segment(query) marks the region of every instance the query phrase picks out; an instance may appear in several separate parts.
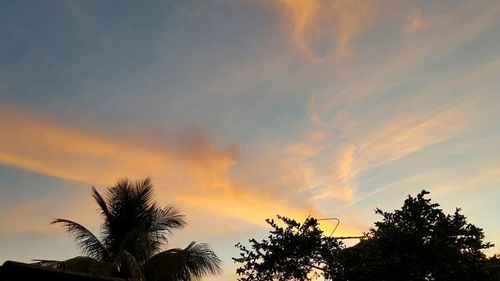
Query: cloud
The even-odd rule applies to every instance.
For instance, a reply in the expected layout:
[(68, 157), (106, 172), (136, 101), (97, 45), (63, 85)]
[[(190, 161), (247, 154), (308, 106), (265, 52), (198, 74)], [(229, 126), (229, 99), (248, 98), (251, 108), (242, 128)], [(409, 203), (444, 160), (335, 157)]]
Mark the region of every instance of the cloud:
[(89, 183), (110, 184), (119, 176), (141, 177), (149, 174), (160, 175), (166, 172), (172, 175), (179, 173), (179, 178), (189, 173), (192, 178), (198, 177), (209, 178), (223, 175), (232, 163), (231, 154), (226, 151), (217, 151), (200, 136), (186, 139), (181, 146), (159, 149), (152, 146), (145, 147), (134, 143), (132, 135), (130, 140), (118, 139), (100, 135), (91, 134), (81, 130), (75, 129), (47, 120), (42, 116), (27, 112), (23, 109), (12, 106), (0, 105), (1, 118), (0, 125), (4, 132), (0, 138), (0, 163), (52, 176)]
[[(294, 205), (288, 200), (293, 197), (276, 198), (274, 192), (264, 193), (260, 192), (273, 186), (265, 182), (254, 182), (264, 187), (237, 185), (230, 176), (230, 172), (236, 160), (233, 150), (218, 149), (204, 136), (199, 132), (183, 134), (172, 138), (177, 140), (163, 146), (141, 144), (141, 137), (133, 136), (128, 139), (99, 135), (68, 127), (62, 124), (54, 122), (20, 107), (0, 105), (0, 126), (4, 131), (0, 138), (0, 163), (43, 174), (89, 184), (106, 185), (113, 184), (115, 180), (121, 177), (140, 178), (151, 175), (157, 187), (156, 192), (161, 202), (174, 200), (184, 206), (203, 210), (227, 217), (237, 218), (246, 223), (263, 224), (265, 218), (273, 217), (278, 213), (292, 217), (303, 218), (309, 215), (322, 216), (317, 210), (305, 203)], [(27, 209), (34, 210), (39, 205), (35, 204)]]
[(330, 191), (326, 194), (324, 196), (343, 199), (344, 202), (349, 202), (353, 200), (355, 192), (354, 179), (354, 173), (353, 166), (355, 159), (356, 147), (351, 144), (345, 145), (336, 152), (333, 161), (332, 160), (333, 166), (332, 175), (334, 175), (332, 179), (332, 185), (335, 186), (334, 192)]
[(285, 147), (283, 152), (288, 155), (305, 159), (313, 157), (320, 153), (322, 146), (322, 144), (325, 140), (327, 136), (326, 133), (320, 130), (313, 130), (306, 135), (301, 139), (297, 141), (293, 141)]
[[(303, 220), (310, 215), (314, 217), (321, 218), (326, 216), (313, 207), (307, 208), (298, 208), (295, 206), (290, 206), (287, 201), (283, 202), (279, 198), (266, 196), (261, 193), (251, 194), (247, 193), (235, 194), (206, 194), (202, 193), (200, 194), (182, 195), (178, 197), (179, 201), (183, 202), (192, 208), (198, 209), (199, 208), (204, 209), (208, 206), (211, 206), (211, 212), (221, 216), (236, 218), (240, 221), (256, 225), (265, 226), (264, 218), (275, 218), (278, 214), (299, 220)], [(343, 226), (337, 234), (342, 235), (358, 234), (362, 231), (353, 228), (348, 225)], [(326, 232), (331, 231), (332, 227), (332, 223), (324, 223), (322, 228)]]
[[(317, 188), (314, 199), (323, 200), (342, 199), (344, 203), (350, 205), (359, 200), (358, 196), (365, 196), (357, 193), (358, 178), (363, 174), (382, 166), (390, 165), (404, 158), (429, 149), (441, 143), (461, 138), (471, 134), (483, 122), (495, 114), (490, 106), (494, 93), (489, 90), (499, 68), (499, 59), (494, 59), (458, 74), (454, 72), (446, 74), (454, 78), (439, 80), (424, 86), (414, 94), (393, 96), (389, 100), (383, 99), (375, 101), (368, 99), (367, 103), (351, 103), (348, 99), (342, 109), (345, 115), (338, 115), (338, 111), (333, 111), (332, 115), (324, 110), (320, 129), (324, 138), (319, 142), (312, 142), (306, 137), (290, 146), (288, 152), (295, 153), (296, 157), (302, 156), (302, 167), (309, 167), (311, 176), (310, 185)], [(317, 130), (318, 126), (311, 123), (305, 130), (307, 137), (308, 132)], [(322, 167), (329, 156), (331, 169), (325, 171)], [(379, 106), (371, 106), (379, 102)], [(368, 187), (362, 187), (366, 191)]]
[[(294, 166), (310, 173), (308, 185), (315, 192), (311, 200), (326, 203), (334, 199), (338, 199), (349, 206), (360, 200), (360, 196), (366, 196), (357, 192), (357, 177), (378, 167), (391, 164), (411, 155), (431, 148), (441, 143), (462, 137), (471, 132), (484, 116), (476, 112), (484, 101), (476, 94), (470, 94), (423, 116), (413, 115), (395, 116), (379, 123), (373, 128), (362, 127), (360, 131), (346, 138), (335, 137), (332, 133), (325, 134), (329, 138), (325, 138), (320, 142), (312, 142), (306, 139), (289, 147), (287, 151), (295, 156)], [(330, 152), (332, 156), (329, 161), (331, 169), (324, 169), (325, 158)]]
[(345, 183), (349, 182), (353, 173), (352, 168), (354, 160), (355, 150), (355, 146), (353, 145), (346, 145), (340, 152), (340, 156), (336, 162), (338, 163), (335, 173), (338, 177), (340, 182)]
[[(315, 95), (318, 102), (317, 112), (323, 117), (323, 121), (327, 122), (325, 115), (333, 110), (337, 111), (336, 115), (345, 118), (334, 121), (343, 124), (349, 121), (350, 114), (355, 108), (374, 101), (372, 99), (383, 94), (389, 89), (397, 87), (406, 83), (408, 78), (416, 73), (422, 73), (433, 69), (433, 65), (440, 61), (440, 59), (456, 51), (462, 46), (473, 42), (484, 32), (494, 27), (500, 7), (498, 3), (493, 3), (486, 9), (479, 9), (472, 3), (468, 3), (438, 17), (435, 15), (421, 16), (425, 18), (432, 18), (425, 33), (418, 36), (408, 36), (402, 41), (391, 42), (397, 47), (394, 52), (384, 52), (378, 57), (367, 51), (368, 56), (358, 68), (353, 64), (351, 71), (343, 75), (341, 80), (329, 87), (326, 87)], [(460, 83), (462, 78), (467, 79), (468, 73), (464, 74), (459, 72), (471, 71), (471, 65), (449, 69), (449, 76), (456, 78), (454, 82)], [(448, 86), (449, 82), (444, 78), (424, 84), (426, 88), (437, 87), (444, 84)], [(449, 97), (444, 88), (432, 93), (440, 97)], [(474, 12), (474, 17), (467, 16)]]
[(326, 0), (312, 0), (308, 1), (298, 0), (278, 0), (278, 6), (281, 10), (284, 21), (285, 30), (290, 34), (290, 40), (298, 50), (299, 50), (307, 57), (314, 60), (319, 60), (325, 58), (331, 58), (338, 59), (351, 55), (351, 42), (359, 36), (362, 32), (375, 18), (377, 5), (378, 1), (356, 1), (342, 0), (338, 1)]
[(292, 140), (286, 145), (281, 157), (285, 159), (304, 175), (304, 183), (311, 195), (311, 200), (313, 201), (327, 197), (330, 199), (337, 199), (343, 201), (349, 201), (353, 199), (354, 191), (352, 180), (352, 167), (354, 159), (355, 147), (352, 145), (346, 145), (341, 148), (335, 148), (333, 154), (332, 168), (325, 168), (321, 166), (322, 159), (331, 151), (332, 147), (331, 138), (333, 137), (329, 127), (321, 121), (314, 106), (316, 102), (314, 98), (310, 98), (308, 103), (309, 125), (308, 130), (297, 140)]
[(356, 170), (359, 172), (394, 161), (428, 147), (466, 133), (479, 119), (473, 114), (474, 103), (471, 101), (462, 103), (422, 120), (411, 118), (391, 121), (390, 124), (386, 124), (384, 128), (367, 135), (362, 142), (358, 145), (357, 152), (359, 161), (356, 164)]

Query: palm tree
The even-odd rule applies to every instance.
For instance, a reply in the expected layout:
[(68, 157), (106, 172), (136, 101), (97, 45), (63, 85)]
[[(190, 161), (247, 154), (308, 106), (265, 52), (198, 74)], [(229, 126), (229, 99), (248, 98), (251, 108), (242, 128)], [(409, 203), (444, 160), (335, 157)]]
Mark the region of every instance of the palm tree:
[(153, 200), (153, 186), (150, 178), (134, 182), (127, 179), (119, 180), (116, 185), (109, 189), (105, 198), (92, 186), (92, 195), (98, 205), (103, 221), (101, 228), (102, 236), (99, 240), (92, 232), (78, 223), (70, 220), (57, 218), (50, 223), (55, 224), (61, 224), (72, 237), (87, 257), (81, 257), (62, 262), (41, 261), (41, 265), (48, 265), (68, 269), (75, 268), (74, 264), (82, 265), (82, 263), (95, 267), (96, 263), (102, 265), (114, 265), (116, 275), (151, 281), (163, 280), (167, 281), (186, 280), (195, 280), (207, 275), (221, 273), (221, 261), (207, 244), (198, 244), (193, 242), (183, 249), (164, 249), (169, 237), (173, 231), (184, 227), (186, 223), (182, 214), (171, 205), (163, 208), (157, 206)]

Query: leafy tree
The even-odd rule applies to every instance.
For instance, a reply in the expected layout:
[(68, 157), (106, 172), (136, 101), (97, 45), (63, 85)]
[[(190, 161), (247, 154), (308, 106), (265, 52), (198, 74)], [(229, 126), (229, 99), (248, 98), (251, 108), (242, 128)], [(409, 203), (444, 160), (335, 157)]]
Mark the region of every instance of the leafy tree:
[(340, 267), (337, 258), (343, 246), (339, 240), (324, 236), (322, 231), (319, 229), (317, 220), (310, 217), (306, 219), (304, 223), (299, 223), (289, 218), (277, 216), (284, 224), (284, 228), (271, 219), (265, 220), (273, 229), (267, 239), (259, 241), (254, 239), (250, 239), (251, 248), (248, 248), (239, 243), (235, 246), (241, 251), (239, 258), (232, 258), (236, 263), (240, 263), (237, 273), (240, 281), (305, 280), (312, 280), (321, 277), (328, 279), (333, 279), (339, 273)]
[(79, 271), (97, 271), (110, 276), (110, 265), (121, 277), (129, 277), (151, 281), (162, 280), (170, 281), (177, 280), (193, 280), (209, 274), (218, 274), (221, 269), (221, 261), (207, 244), (197, 244), (193, 242), (184, 249), (164, 249), (172, 232), (185, 226), (183, 215), (172, 206), (160, 207), (153, 201), (153, 186), (150, 178), (140, 181), (132, 182), (127, 179), (118, 181), (116, 185), (108, 189), (107, 197), (103, 197), (93, 186), (92, 195), (98, 205), (103, 221), (101, 228), (102, 236), (100, 240), (85, 227), (76, 222), (65, 219), (55, 219), (51, 224), (61, 224), (72, 237), (87, 257), (79, 257), (63, 262), (40, 261), (42, 265), (47, 265)]
[(383, 217), (382, 221), (376, 222), (374, 228), (370, 229), (367, 239), (353, 247), (346, 249), (342, 255), (342, 262), (345, 269), (344, 273), (347, 280), (409, 280), (435, 280), (439, 281), (458, 280), (491, 280), (486, 279), (483, 268), (486, 258), (482, 251), (493, 246), (492, 244), (483, 242), (484, 236), (482, 229), (468, 223), (465, 216), (461, 214), (459, 208), (452, 214), (445, 214), (439, 207), (439, 205), (424, 197), (430, 193), (424, 190), (415, 197), (409, 196), (404, 202), (402, 208), (393, 212), (385, 212), (377, 208), (375, 212)]
[(500, 280), (500, 256), (496, 255), (494, 255), (486, 260), (483, 264), (482, 269), (482, 275), (484, 276), (483, 280)]
[(424, 190), (415, 197), (408, 196), (401, 208), (392, 212), (385, 212), (376, 208), (376, 213), (383, 216), (358, 244), (347, 248), (340, 242), (341, 238), (326, 237), (318, 227), (317, 219), (309, 218), (302, 224), (285, 217), (277, 216), (285, 225), (281, 226), (273, 220), (266, 220), (272, 228), (268, 237), (260, 241), (251, 238), (249, 248), (238, 243), (236, 247), (240, 250), (240, 257), (232, 259), (240, 265), (236, 272), (240, 281), (311, 280), (318, 278), (325, 280), (360, 281), (457, 281), (485, 281), (500, 280), (500, 259), (497, 255), (487, 259), (482, 250), (490, 248), (493, 244), (484, 242), (483, 230), (467, 222), (466, 218), (458, 208), (451, 214), (445, 214), (440, 207), (425, 196), (430, 193)]

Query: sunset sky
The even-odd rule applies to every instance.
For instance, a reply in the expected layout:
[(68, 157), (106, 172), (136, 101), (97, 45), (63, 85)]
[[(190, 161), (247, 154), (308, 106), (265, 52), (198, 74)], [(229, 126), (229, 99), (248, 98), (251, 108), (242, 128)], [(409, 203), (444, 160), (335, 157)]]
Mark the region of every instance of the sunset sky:
[(224, 262), (224, 275), (213, 280), (235, 280), (233, 258), (239, 253), (233, 245), (252, 237), (263, 237), (268, 232), (264, 219), (280, 214), (303, 220), (306, 216), (337, 217), (342, 221), (337, 235), (361, 235), (379, 218), (372, 211), (377, 207), (389, 211), (401, 206), (405, 196), (427, 189), (448, 213), (461, 206), (469, 221), (485, 230), (487, 240), (499, 245), (487, 253), (500, 253), (500, 1), (277, 0), (174, 0), (162, 1), (1, 1), (0, 13), (0, 260), (68, 259), (80, 253), (61, 228), (47, 224), (56, 216), (76, 220), (98, 233), (99, 225), (97, 206), (89, 195), (92, 184), (102, 191), (121, 177), (139, 179), (150, 176), (155, 184), (156, 199), (163, 205), (174, 204), (186, 214), (189, 226), (173, 235), (170, 247), (184, 247), (192, 240), (209, 243)]

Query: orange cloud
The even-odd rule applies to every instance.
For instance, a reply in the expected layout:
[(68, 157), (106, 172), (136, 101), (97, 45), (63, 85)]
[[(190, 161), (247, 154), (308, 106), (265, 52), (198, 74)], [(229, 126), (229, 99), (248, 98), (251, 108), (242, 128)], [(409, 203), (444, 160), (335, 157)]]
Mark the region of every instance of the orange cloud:
[(356, 146), (349, 144), (340, 148), (333, 159), (333, 168), (332, 172), (331, 185), (333, 187), (321, 196), (326, 197), (330, 197), (342, 199), (345, 202), (349, 202), (353, 200), (355, 191), (354, 180), (354, 170), (353, 166), (355, 159)]
[[(299, 208), (291, 206), (279, 198), (263, 196), (263, 194), (240, 193), (238, 194), (212, 194), (184, 195), (177, 198), (181, 201), (185, 202), (192, 208), (204, 208), (204, 206), (213, 206), (212, 210), (215, 214), (236, 218), (245, 222), (258, 225), (265, 226), (264, 218), (275, 218), (278, 214), (299, 220), (303, 220), (309, 216), (319, 218), (323, 218), (326, 216), (313, 207), (307, 208)], [(342, 225), (335, 234), (341, 236), (348, 235), (359, 235), (361, 231), (348, 225)], [(330, 233), (333, 229), (333, 224), (329, 222), (323, 222), (322, 228), (326, 233)]]
[(349, 182), (353, 173), (352, 168), (354, 160), (355, 146), (353, 145), (346, 145), (340, 152), (340, 156), (337, 162), (338, 164), (336, 168), (336, 174), (341, 182), (345, 183)]
[(278, 0), (279, 6), (282, 10), (284, 18), (285, 28), (290, 34), (291, 42), (307, 57), (314, 60), (331, 57), (338, 59), (350, 55), (350, 43), (374, 20), (376, 13), (376, 8), (378, 1), (338, 0), (340, 1), (324, 0), (312, 0), (308, 1), (300, 0)]
[(307, 53), (311, 52), (310, 51), (304, 37), (307, 30), (312, 24), (319, 10), (319, 5), (318, 1), (314, 0), (310, 1), (292, 0), (283, 0), (279, 2), (283, 5), (285, 15), (291, 23), (291, 37), (292, 41), (296, 44), (298, 48)]
[(170, 144), (161, 149), (153, 145), (146, 146), (140, 145), (138, 141), (92, 134), (53, 122), (33, 113), (27, 113), (25, 109), (11, 106), (0, 105), (0, 126), (3, 130), (0, 140), (0, 163), (52, 176), (91, 184), (106, 185), (112, 184), (119, 177), (141, 178), (147, 176), (152, 176), (156, 184), (160, 203), (169, 203), (173, 200), (191, 208), (197, 208), (224, 216), (238, 218), (243, 222), (262, 224), (265, 218), (272, 217), (279, 213), (287, 216), (301, 218), (310, 214), (322, 216), (312, 208), (307, 208), (306, 204), (294, 205), (284, 200), (277, 199), (272, 193), (263, 193), (255, 190), (264, 190), (250, 187), (243, 188), (232, 181), (230, 171), (235, 162), (233, 154), (225, 150), (219, 150), (203, 136), (196, 134), (186, 137), (177, 145)]
[(19, 108), (0, 105), (0, 126), (3, 132), (0, 138), (0, 163), (57, 177), (89, 183), (108, 184), (122, 176), (139, 177), (151, 174), (155, 175), (180, 173), (184, 177), (188, 172), (191, 178), (201, 177), (205, 180), (209, 179), (215, 183), (218, 181), (211, 176), (224, 174), (232, 163), (232, 158), (229, 153), (216, 151), (210, 144), (205, 144), (202, 136), (197, 140), (189, 141), (176, 151), (172, 148), (165, 148), (159, 149), (151, 146), (147, 147), (129, 143), (123, 140), (94, 135), (49, 121), (40, 116), (25, 112)]

